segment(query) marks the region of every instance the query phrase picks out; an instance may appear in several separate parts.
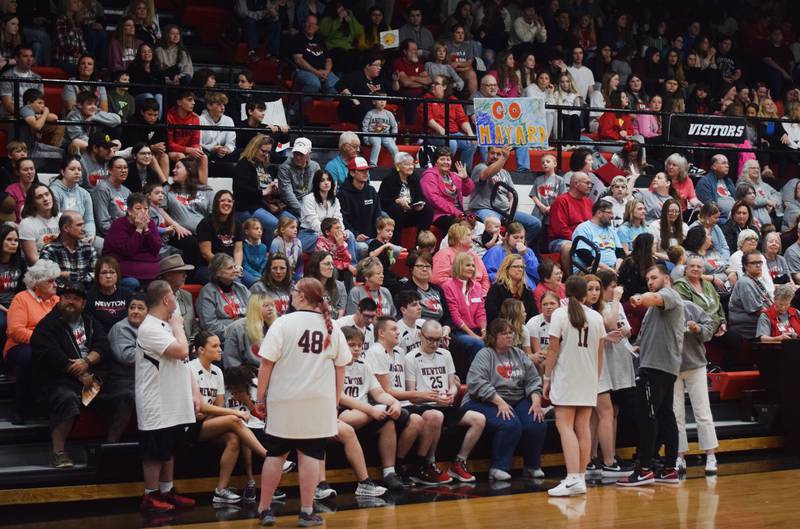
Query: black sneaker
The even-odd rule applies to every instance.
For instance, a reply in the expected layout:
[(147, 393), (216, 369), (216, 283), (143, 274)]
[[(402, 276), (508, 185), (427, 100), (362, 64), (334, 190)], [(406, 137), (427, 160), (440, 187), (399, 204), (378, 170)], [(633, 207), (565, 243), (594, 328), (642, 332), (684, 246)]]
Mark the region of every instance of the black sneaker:
[(300, 527), (309, 527), (323, 525), (324, 521), (320, 516), (316, 514), (312, 514), (300, 513), (298, 517), (298, 521), (297, 525)]
[(438, 476), (434, 475), (429, 465), (424, 463), (411, 466), (408, 473), (408, 477), (412, 482), (416, 484), (432, 486), (439, 485), (440, 481)]
[(632, 473), (627, 477), (621, 479), (616, 482), (617, 485), (625, 487), (632, 487), (641, 486), (654, 483), (655, 481), (655, 475), (653, 471), (649, 469), (648, 470), (638, 469)]
[(597, 458), (590, 460), (590, 461), (586, 468), (586, 475), (594, 475), (596, 476), (600, 474), (603, 465), (601, 460)]
[(261, 526), (273, 526), (276, 522), (276, 518), (274, 513), (271, 509), (267, 509), (267, 510), (260, 512), (258, 516)]
[(275, 490), (272, 496), (272, 500), (275, 501), (281, 501), (286, 499), (287, 495), (283, 490), (279, 489), (275, 489)]
[(620, 478), (629, 476), (633, 472), (634, 468), (624, 468), (617, 460), (611, 465), (603, 464), (601, 468), (602, 478)]
[(382, 481), (386, 488), (392, 491), (400, 491), (405, 490), (405, 486), (403, 482), (399, 476), (395, 473), (390, 473), (382, 478)]

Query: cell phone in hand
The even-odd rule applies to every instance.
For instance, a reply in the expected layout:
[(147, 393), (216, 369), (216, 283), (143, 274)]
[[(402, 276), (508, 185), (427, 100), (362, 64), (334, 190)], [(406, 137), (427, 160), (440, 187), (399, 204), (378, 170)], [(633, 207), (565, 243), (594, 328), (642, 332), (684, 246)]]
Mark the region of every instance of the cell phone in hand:
[(426, 203), (425, 201), (417, 201), (410, 206), (417, 209), (420, 209), (424, 207)]

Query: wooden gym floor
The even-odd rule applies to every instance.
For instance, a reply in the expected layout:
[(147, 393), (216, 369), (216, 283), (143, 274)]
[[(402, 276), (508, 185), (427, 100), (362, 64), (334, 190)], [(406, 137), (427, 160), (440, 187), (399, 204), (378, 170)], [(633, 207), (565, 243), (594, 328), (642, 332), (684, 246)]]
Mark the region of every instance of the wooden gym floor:
[[(721, 461), (719, 477), (705, 478), (699, 459), (690, 468), (686, 479), (678, 485), (658, 485), (625, 490), (610, 483), (594, 482), (585, 497), (567, 498), (549, 498), (544, 490), (556, 484), (559, 477), (557, 469), (548, 469), (548, 479), (533, 481), (515, 479), (506, 486), (489, 485), (483, 473), (476, 484), (419, 489), (378, 499), (359, 499), (348, 493), (353, 485), (336, 485), (341, 495), (332, 502), (316, 503), (329, 528), (443, 529), (516, 528), (705, 528), (800, 528), (800, 504), (797, 493), (800, 476), (800, 457), (774, 451), (756, 456), (727, 456)], [(189, 529), (230, 528), (258, 528), (254, 505), (217, 509), (211, 508), (208, 493), (198, 497), (200, 505), (194, 509), (171, 516), (143, 516), (137, 510), (136, 500), (128, 498), (36, 505), (5, 505), (0, 524), (22, 529), (82, 529), (105, 528), (122, 529), (163, 526), (180, 526)], [(278, 527), (295, 527), (297, 510), (296, 489), (291, 489), (289, 501), (279, 507)]]

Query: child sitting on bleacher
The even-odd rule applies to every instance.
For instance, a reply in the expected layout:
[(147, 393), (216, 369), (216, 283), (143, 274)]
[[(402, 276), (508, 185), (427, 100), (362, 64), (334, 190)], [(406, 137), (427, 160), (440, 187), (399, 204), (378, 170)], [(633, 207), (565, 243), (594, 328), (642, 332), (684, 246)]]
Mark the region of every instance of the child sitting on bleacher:
[(278, 225), (275, 231), (275, 237), (272, 241), (270, 248), (270, 254), (280, 253), (286, 256), (289, 262), (289, 271), (293, 276), (293, 280), (297, 281), (303, 277), (302, 244), (297, 236), (298, 232), (298, 221), (292, 217), (281, 217)]
[(436, 236), (429, 230), (419, 230), (416, 241), (415, 253), (420, 256), (425, 255), (430, 260), (432, 260), (435, 250), (437, 242)]
[(59, 147), (62, 142), (64, 134), (64, 127), (53, 124), (58, 120), (58, 116), (50, 111), (45, 102), (44, 95), (40, 90), (32, 88), (25, 91), (23, 98), (24, 105), (20, 110), (20, 116), (27, 128), (20, 131), (20, 135), (30, 146), (30, 158), (40, 158), (44, 157), (57, 158), (63, 157), (63, 150)]
[(261, 242), (263, 230), (260, 221), (255, 218), (250, 218), (244, 222), (243, 227), (244, 236), (243, 249), (243, 282), (248, 288), (258, 281), (262, 275), (266, 264), (267, 256), (267, 250), (266, 245)]
[(483, 248), (487, 251), (501, 242), (500, 227), (501, 229), (501, 222), (499, 218), (492, 216), (488, 216), (484, 221), (484, 231), (481, 237), (481, 243)]
[(351, 279), (356, 273), (356, 269), (353, 263), (353, 257), (348, 248), (346, 235), (341, 222), (337, 218), (329, 217), (322, 220), (320, 227), (321, 233), (318, 238), (315, 247), (315, 251), (320, 252), (326, 252), (330, 253), (333, 259), (334, 266), (337, 271), (338, 279), (348, 284)]
[[(362, 124), (362, 131), (368, 133), (389, 133), (396, 135), (398, 131), (398, 125), (394, 115), (386, 109), (386, 100), (381, 99), (371, 100), (374, 108), (367, 113), (364, 118)], [(371, 146), (371, 151), (369, 163), (369, 167), (377, 167), (381, 146), (385, 146), (390, 152), (393, 161), (395, 156), (399, 152), (394, 137), (367, 136), (365, 142)], [(371, 94), (378, 96), (385, 96), (387, 93), (378, 91)]]

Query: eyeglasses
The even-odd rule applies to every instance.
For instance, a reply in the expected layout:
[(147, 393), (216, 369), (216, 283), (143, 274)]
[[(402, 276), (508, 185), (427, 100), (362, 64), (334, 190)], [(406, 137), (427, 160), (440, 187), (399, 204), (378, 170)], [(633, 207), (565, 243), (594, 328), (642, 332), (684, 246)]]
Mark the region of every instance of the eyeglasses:
[(508, 267), (511, 269), (523, 269), (526, 267), (523, 265), (512, 265)]
[(290, 290), (291, 293), (298, 293), (300, 292), (298, 288), (296, 286), (292, 286)]
[(421, 337), (433, 344), (440, 344), (443, 340), (443, 338), (441, 337), (434, 338), (421, 334)]

